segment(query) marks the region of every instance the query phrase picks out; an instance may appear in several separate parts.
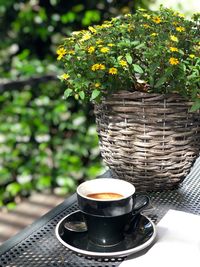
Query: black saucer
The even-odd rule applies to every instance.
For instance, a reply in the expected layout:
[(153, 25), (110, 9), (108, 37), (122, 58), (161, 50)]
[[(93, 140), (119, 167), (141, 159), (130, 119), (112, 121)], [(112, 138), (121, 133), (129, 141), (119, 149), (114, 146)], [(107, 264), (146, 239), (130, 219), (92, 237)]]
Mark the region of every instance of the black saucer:
[[(99, 257), (123, 257), (140, 251), (148, 247), (154, 240), (156, 236), (156, 231), (154, 223), (148, 218), (140, 214), (137, 217), (135, 224), (132, 230), (125, 234), (124, 240), (117, 244), (113, 246), (104, 247), (96, 245), (88, 240), (88, 236), (87, 232), (79, 233), (67, 230), (64, 226), (67, 217), (68, 220), (70, 215), (65, 217), (57, 224), (55, 232), (56, 232), (56, 236), (61, 243), (66, 247), (71, 250), (75, 252), (86, 256)], [(80, 212), (80, 219), (82, 216)]]

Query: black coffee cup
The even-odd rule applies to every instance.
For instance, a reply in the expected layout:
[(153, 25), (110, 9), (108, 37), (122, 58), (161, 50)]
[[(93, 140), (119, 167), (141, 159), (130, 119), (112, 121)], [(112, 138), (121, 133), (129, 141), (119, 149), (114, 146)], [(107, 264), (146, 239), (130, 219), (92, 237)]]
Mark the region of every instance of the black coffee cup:
[[(114, 245), (118, 243), (123, 239), (125, 231), (127, 231), (137, 214), (141, 212), (144, 208), (148, 206), (149, 202), (149, 196), (143, 195), (142, 199), (142, 203), (136, 207), (137, 199), (134, 185), (126, 181), (118, 179), (102, 178), (84, 182), (78, 186), (77, 191), (78, 206), (84, 217), (87, 226), (88, 236), (89, 240), (94, 243), (101, 246), (110, 246)], [(140, 197), (140, 203), (141, 201), (141, 195)]]

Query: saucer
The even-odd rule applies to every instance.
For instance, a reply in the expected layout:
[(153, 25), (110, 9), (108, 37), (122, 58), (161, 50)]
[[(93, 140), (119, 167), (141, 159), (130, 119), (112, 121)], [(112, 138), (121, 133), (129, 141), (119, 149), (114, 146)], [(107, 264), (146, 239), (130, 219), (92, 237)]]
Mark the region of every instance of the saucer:
[[(124, 239), (119, 243), (115, 245), (105, 247), (97, 245), (88, 240), (88, 235), (87, 231), (79, 233), (68, 230), (64, 227), (66, 220), (69, 220), (69, 216), (73, 216), (74, 212), (69, 215), (63, 218), (57, 225), (55, 231), (57, 239), (66, 247), (72, 251), (86, 256), (97, 257), (123, 257), (140, 251), (148, 247), (154, 240), (156, 236), (156, 229), (154, 223), (147, 217), (140, 214), (139, 215), (136, 220), (137, 220), (135, 224), (134, 229), (129, 229), (129, 233), (124, 233)], [(80, 215), (80, 221), (82, 217), (81, 212), (75, 212)]]

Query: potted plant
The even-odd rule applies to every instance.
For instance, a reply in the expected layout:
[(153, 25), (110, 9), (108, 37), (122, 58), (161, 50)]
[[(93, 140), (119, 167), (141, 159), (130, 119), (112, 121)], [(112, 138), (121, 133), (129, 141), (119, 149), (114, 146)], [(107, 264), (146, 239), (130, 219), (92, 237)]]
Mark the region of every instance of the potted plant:
[(73, 95), (76, 99), (94, 101), (96, 119), (102, 157), (116, 176), (127, 180), (135, 184), (138, 190), (144, 191), (171, 188), (175, 187), (182, 181), (189, 171), (194, 160), (199, 152), (199, 117), (197, 111), (200, 107), (200, 29), (199, 25), (200, 15), (196, 13), (191, 20), (185, 19), (183, 15), (175, 11), (161, 7), (159, 11), (147, 11), (141, 8), (134, 15), (129, 14), (106, 21), (101, 25), (91, 26), (86, 30), (75, 32), (69, 37), (65, 39), (57, 51), (57, 59), (63, 62), (65, 71), (59, 78), (68, 86), (65, 92), (66, 97)]

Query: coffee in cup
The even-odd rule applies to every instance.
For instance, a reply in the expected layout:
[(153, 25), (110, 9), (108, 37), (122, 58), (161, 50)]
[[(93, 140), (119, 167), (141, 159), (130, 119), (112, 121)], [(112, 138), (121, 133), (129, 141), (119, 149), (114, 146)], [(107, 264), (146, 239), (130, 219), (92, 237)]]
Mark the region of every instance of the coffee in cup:
[(78, 204), (79, 208), (83, 215), (87, 226), (88, 236), (89, 240), (94, 243), (101, 246), (112, 246), (118, 243), (123, 239), (125, 231), (128, 229), (131, 223), (139, 212), (145, 208), (149, 203), (149, 199), (145, 194), (143, 197), (143, 202), (136, 209), (136, 204), (137, 200), (135, 192), (135, 187), (130, 183), (126, 181), (119, 179), (104, 178), (96, 179), (84, 182), (78, 186), (77, 191), (77, 196)]
[(97, 199), (102, 199), (107, 200), (111, 199), (110, 200), (114, 199), (118, 199), (123, 197), (123, 195), (116, 193), (106, 192), (102, 192), (104, 193), (96, 193), (88, 194), (87, 197)]

